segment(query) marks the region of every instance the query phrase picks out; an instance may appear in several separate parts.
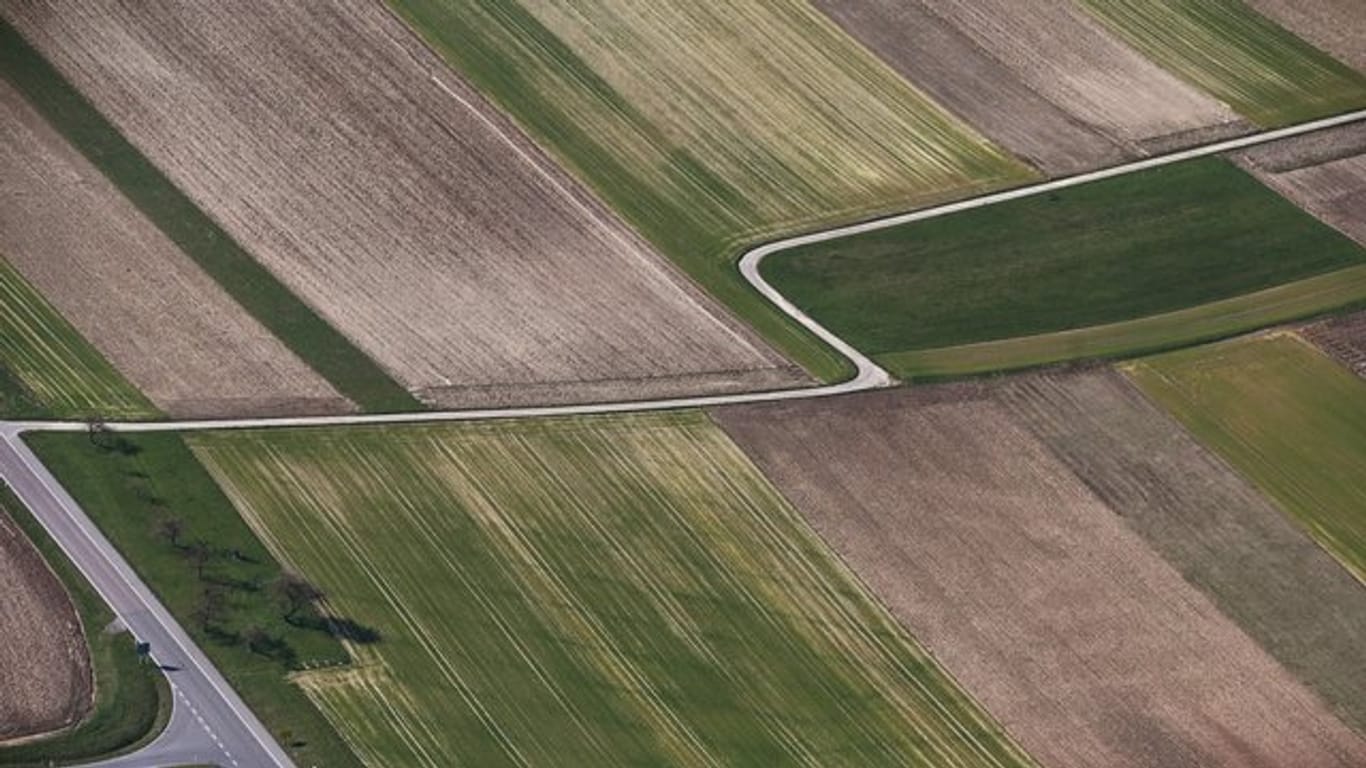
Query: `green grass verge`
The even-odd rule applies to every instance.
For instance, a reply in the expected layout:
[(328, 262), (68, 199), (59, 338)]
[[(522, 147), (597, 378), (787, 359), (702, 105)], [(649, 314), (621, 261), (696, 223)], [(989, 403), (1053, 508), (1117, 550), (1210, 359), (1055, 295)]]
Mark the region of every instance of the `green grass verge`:
[[(1366, 263), (1366, 251), (1221, 159), (1205, 158), (776, 254), (764, 263), (763, 274), (775, 287), (828, 328), (868, 354), (886, 360), (897, 374), (991, 370), (1090, 354), (1173, 344), (1186, 330), (1179, 325), (1147, 320), (1126, 340), (1127, 328), (1023, 342), (1008, 348), (983, 347), (944, 354), (943, 349), (1150, 318)], [(997, 364), (989, 356), (996, 351), (1010, 353)], [(910, 354), (935, 349), (928, 357)]]
[(113, 613), (26, 508), (4, 486), (0, 484), (0, 514), (8, 513), (46, 560), (71, 597), (84, 628), (96, 687), (96, 697), (91, 713), (76, 727), (44, 739), (11, 746), (0, 746), (0, 766), (44, 768), (54, 763), (81, 762), (130, 752), (153, 739), (169, 720), (172, 703), (171, 691), (163, 676), (136, 656), (132, 637), (126, 632), (108, 633), (104, 631), (113, 619)]
[(1143, 390), (1270, 497), (1274, 499), (1355, 576), (1366, 584), (1366, 429), (1366, 384), (1294, 334), (1280, 333), (1146, 358), (1125, 368)]
[(1123, 39), (1161, 65), (1222, 100), (1244, 116), (1266, 127), (1297, 123), (1366, 106), (1366, 77), (1308, 44), (1238, 0), (1080, 0), (1085, 7)]
[[(269, 589), (281, 567), (258, 541), (177, 435), (161, 434), (123, 437), (108, 447), (97, 447), (83, 434), (34, 433), (25, 440), (152, 589), (299, 765), (358, 766), (356, 759), (321, 714), (288, 676), (308, 667), (349, 662), (348, 654), (309, 607), (289, 621)], [(207, 624), (199, 612), (206, 589), (220, 593), (225, 605)], [(178, 541), (173, 544), (159, 529), (162, 521), (173, 517), (184, 525)], [(200, 576), (192, 556), (195, 542), (205, 542), (210, 552)], [(249, 629), (259, 626), (263, 637), (256, 650), (248, 646)]]
[(359, 650), (362, 665), (338, 675), (321, 674), (304, 684), (372, 764), (574, 765), (1021, 765), (1029, 762), (868, 594), (730, 440), (702, 414), (695, 413), (412, 428), (203, 433), (187, 439), (268, 546), (325, 587), (332, 607), (379, 630), (382, 640)]
[(78, 418), (97, 415), (108, 419), (138, 419), (158, 416), (158, 410), (90, 345), (52, 306), (0, 257), (0, 417), (43, 416)]
[(287, 289), (162, 174), (6, 22), (0, 18), (0, 74), (22, 93), (39, 112), (173, 242), (209, 274), (249, 313), (337, 389), (367, 411), (417, 410), (424, 407), (375, 363)]

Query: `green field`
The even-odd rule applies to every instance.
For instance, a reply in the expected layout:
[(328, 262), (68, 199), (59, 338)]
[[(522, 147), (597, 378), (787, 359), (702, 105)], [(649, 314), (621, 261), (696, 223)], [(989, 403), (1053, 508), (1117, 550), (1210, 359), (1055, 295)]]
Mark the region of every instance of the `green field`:
[[(1018, 183), (1034, 174), (940, 109), (806, 3), (787, 0), (697, 3), (686, 0), (522, 3), (505, 0), (389, 0), (391, 5), (458, 70), (489, 96), (666, 254), (785, 352), (820, 377), (833, 378), (846, 371), (843, 361), (765, 302), (740, 279), (732, 263), (743, 246), (783, 233)], [(762, 29), (763, 46), (748, 39)]]
[(270, 549), (326, 588), (329, 608), (378, 629), (381, 642), (351, 649), (361, 661), (353, 670), (305, 676), (300, 680), (369, 765), (475, 765), (1019, 765), (1028, 762), (857, 582), (731, 442), (700, 413), (682, 414), (409, 428), (206, 433), (189, 438), (195, 451)]
[(1129, 374), (1149, 396), (1176, 416), (1186, 427), (1277, 502), (1358, 579), (1366, 583), (1366, 445), (1366, 384), (1292, 333), (1278, 333), (1144, 359), (1129, 366)]
[[(901, 376), (947, 376), (1038, 365), (1076, 357), (1105, 356), (1157, 349), (1257, 328), (1266, 323), (1319, 313), (1366, 299), (1361, 270), (1344, 271), (1366, 263), (1366, 251), (1221, 159), (1206, 158), (780, 253), (766, 261), (762, 272), (774, 286), (827, 327)], [(1325, 277), (1280, 291), (1257, 292), (1318, 276)], [(1191, 308), (1231, 298), (1235, 302), (1196, 310)]]
[(1125, 41), (1171, 71), (1214, 95), (1244, 116), (1265, 127), (1297, 123), (1366, 106), (1366, 78), (1291, 34), (1238, 0), (1080, 0), (1083, 5)]
[(162, 675), (137, 657), (132, 639), (126, 632), (110, 633), (104, 630), (115, 617), (99, 596), (38, 523), (4, 485), (0, 483), (0, 515), (8, 514), (36, 547), (71, 596), (83, 626), (90, 655), (96, 690), (95, 704), (87, 717), (75, 728), (53, 736), (26, 743), (0, 747), (0, 766), (43, 768), (55, 762), (69, 763), (126, 753), (153, 739), (170, 719), (171, 692)]
[(157, 416), (157, 409), (130, 384), (36, 291), (0, 257), (0, 417), (45, 417), (78, 418), (97, 415), (108, 419), (135, 419)]
[(0, 74), (22, 93), (39, 112), (173, 242), (222, 286), (242, 307), (344, 395), (368, 411), (418, 410), (423, 406), (341, 334), (324, 321), (239, 246), (139, 152), (8, 24), (0, 17)]
[[(359, 763), (317, 709), (288, 676), (305, 669), (349, 663), (348, 655), (315, 609), (306, 606), (287, 619), (271, 588), (281, 569), (248, 528), (178, 436), (171, 434), (127, 436), (97, 447), (85, 434), (33, 433), (24, 439), (135, 569), (300, 766), (355, 767)], [(164, 533), (163, 522), (177, 519), (183, 527), (174, 541)], [(201, 613), (211, 591), (219, 603), (216, 616)]]

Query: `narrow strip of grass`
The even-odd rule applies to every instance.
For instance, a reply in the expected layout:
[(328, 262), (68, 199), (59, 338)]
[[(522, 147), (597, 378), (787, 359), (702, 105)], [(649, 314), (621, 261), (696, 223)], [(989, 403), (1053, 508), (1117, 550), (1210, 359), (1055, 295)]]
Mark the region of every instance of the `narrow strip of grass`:
[(46, 119), (141, 210), (160, 230), (208, 273), (249, 313), (337, 389), (367, 411), (396, 411), (421, 409), (423, 405), (346, 338), (285, 287), (164, 176), (5, 21), (0, 18), (0, 75), (21, 91)]
[(131, 419), (156, 417), (159, 411), (82, 337), (24, 278), (0, 257), (0, 417), (51, 416), (66, 418), (93, 417)]
[[(349, 628), (327, 622), (308, 604), (291, 613), (272, 592), (282, 571), (176, 434), (118, 437), (102, 448), (82, 434), (29, 434), (27, 442), (130, 563), (299, 765), (359, 766), (357, 759), (311, 702), (287, 677), (303, 669), (347, 664), (349, 656), (334, 635)], [(166, 521), (176, 521), (180, 528), (172, 538)]]
[(1146, 393), (1280, 505), (1359, 580), (1366, 584), (1366, 431), (1366, 383), (1292, 333), (1284, 332), (1147, 358), (1125, 368)]
[[(777, 254), (764, 263), (764, 276), (796, 304), (863, 352), (909, 365), (901, 374), (965, 365), (952, 357), (922, 364), (910, 353), (1044, 335), (1173, 313), (1366, 263), (1366, 251), (1220, 158), (1204, 158)], [(967, 352), (972, 370), (1020, 367), (1033, 357), (1059, 359), (1091, 355), (1118, 341), (1102, 332), (1083, 345), (1068, 336), (1048, 350), (1030, 350), (1028, 342), (997, 363), (989, 355), (1001, 349), (985, 347)], [(1163, 337), (1161, 323), (1146, 325), (1147, 337), (1123, 342), (1141, 348), (1176, 343), (1186, 329), (1171, 324), (1172, 337)]]
[(4, 485), (0, 483), (0, 514), (8, 513), (41, 554), (69, 592), (83, 625), (95, 680), (96, 699), (91, 713), (76, 727), (44, 739), (0, 748), (0, 766), (44, 768), (54, 763), (83, 762), (130, 752), (151, 741), (164, 727), (170, 718), (172, 699), (169, 685), (153, 666), (142, 662), (136, 655), (131, 636), (125, 632), (109, 633), (104, 631), (115, 616), (32, 515)]

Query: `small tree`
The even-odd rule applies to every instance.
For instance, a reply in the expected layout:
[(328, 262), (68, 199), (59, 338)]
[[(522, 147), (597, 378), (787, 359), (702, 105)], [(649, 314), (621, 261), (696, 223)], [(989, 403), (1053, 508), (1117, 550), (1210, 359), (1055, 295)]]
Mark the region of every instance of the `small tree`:
[(269, 634), (264, 627), (259, 624), (253, 624), (244, 631), (242, 636), (248, 647), (253, 652), (263, 654), (267, 653), (275, 640)]
[(197, 579), (204, 580), (204, 570), (212, 557), (212, 551), (205, 541), (198, 539), (184, 547), (183, 553), (188, 562), (195, 568)]
[(210, 585), (203, 589), (192, 613), (192, 617), (198, 622), (202, 630), (209, 631), (223, 616), (227, 607), (226, 595), (222, 589), (214, 585)]
[(184, 531), (184, 522), (179, 518), (172, 516), (160, 519), (157, 525), (157, 535), (167, 540), (174, 548), (180, 548), (180, 537)]
[(325, 596), (322, 590), (300, 576), (288, 571), (283, 571), (273, 582), (271, 586), (272, 593), (281, 604), (285, 611), (284, 617), (288, 621), (294, 620), (300, 611), (309, 605)]

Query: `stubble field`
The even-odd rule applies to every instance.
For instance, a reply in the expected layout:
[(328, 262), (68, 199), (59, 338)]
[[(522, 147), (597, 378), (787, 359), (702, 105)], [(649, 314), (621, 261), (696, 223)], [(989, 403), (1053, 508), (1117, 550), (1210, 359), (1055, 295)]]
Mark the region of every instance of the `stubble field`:
[(1366, 464), (1366, 383), (1298, 337), (1284, 332), (1147, 358), (1129, 366), (1129, 373), (1145, 392), (1279, 504), (1357, 579), (1366, 582), (1366, 473), (1361, 471)]
[(203, 434), (190, 438), (197, 454), (270, 549), (325, 588), (329, 608), (376, 628), (381, 642), (350, 649), (360, 662), (354, 671), (299, 678), (367, 764), (447, 765), (462, 759), (478, 765), (777, 764), (906, 764), (1008, 766), (1029, 764), (841, 566), (722, 433), (697, 413), (403, 429)]
[(1, 310), (21, 333), (1, 344), (22, 346), (30, 355), (12, 364), (63, 415), (94, 412), (110, 417), (148, 416), (146, 403), (123, 392), (95, 354), (74, 352), (72, 340), (59, 349), (47, 339), (71, 339), (70, 331), (44, 336), (46, 328), (63, 328), (18, 283), (19, 274), (36, 289), (125, 377), (166, 413), (178, 416), (266, 414), (280, 411), (335, 412), (348, 410), (348, 402), (248, 315), (41, 118), (7, 82), (0, 80), (0, 251), (17, 274), (0, 277), (8, 293), (21, 301)]
[(420, 398), (444, 406), (615, 398), (626, 385), (638, 396), (776, 386), (802, 380), (798, 372), (715, 306), (489, 108), (379, 4), (354, 0), (333, 4), (269, 5), (225, 16), (216, 3), (123, 3), (7, 3), (1, 12), (161, 170), (278, 278)]
[(1062, 766), (1206, 765), (1211, 766), (1356, 765), (1366, 759), (1366, 742), (1341, 723), (1310, 693), (1165, 561), (1010, 412), (973, 384), (719, 410), (715, 417), (781, 491), (946, 669), (1042, 764)]

